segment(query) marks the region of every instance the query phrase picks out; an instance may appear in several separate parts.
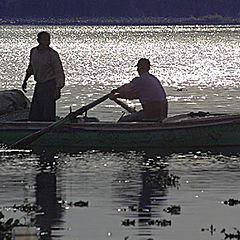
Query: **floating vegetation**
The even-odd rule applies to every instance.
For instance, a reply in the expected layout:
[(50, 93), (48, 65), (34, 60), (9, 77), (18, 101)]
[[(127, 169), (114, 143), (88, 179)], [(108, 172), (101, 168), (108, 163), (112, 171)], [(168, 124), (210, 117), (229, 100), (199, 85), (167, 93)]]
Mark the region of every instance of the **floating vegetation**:
[(62, 200), (58, 202), (65, 208), (68, 207), (76, 206), (74, 207), (87, 207), (89, 206), (89, 202), (88, 201), (84, 201), (80, 200), (76, 202), (68, 202), (70, 203), (66, 202), (68, 201)]
[(225, 229), (224, 229), (220, 232), (225, 234), (225, 239), (238, 239), (239, 240), (240, 238), (240, 230), (236, 228), (233, 229), (237, 232), (235, 233), (226, 233)]
[(15, 211), (17, 210), (28, 213), (33, 212), (38, 212), (42, 210), (42, 209), (39, 205), (31, 203), (27, 203), (29, 204), (16, 205), (14, 204), (12, 208), (14, 212)]
[(150, 207), (146, 208), (139, 207), (136, 205), (129, 205), (131, 206), (119, 208), (118, 211), (131, 212), (150, 212), (151, 210), (151, 208)]
[(147, 208), (137, 207), (137, 205), (133, 205), (128, 207), (131, 211), (144, 212), (150, 212), (151, 210), (150, 206), (149, 208)]
[(161, 171), (156, 174), (149, 176), (146, 181), (148, 185), (157, 186), (161, 188), (174, 187), (178, 187), (180, 185), (179, 181), (180, 177), (172, 174), (169, 175), (167, 171)]
[(157, 219), (157, 220), (150, 219), (148, 222), (148, 225), (155, 225), (163, 227), (170, 226), (171, 226), (171, 220), (162, 219), (164, 220)]
[(231, 198), (229, 200), (225, 200), (224, 203), (226, 205), (232, 206), (240, 204), (240, 200), (235, 199)]
[(173, 214), (178, 215), (181, 213), (181, 206), (179, 205), (171, 205), (171, 206), (165, 209), (162, 210), (165, 211), (165, 212)]
[(135, 226), (135, 220), (126, 219), (122, 221), (122, 225), (125, 226)]
[[(27, 215), (31, 215), (32, 213), (36, 213), (41, 214), (42, 209), (41, 206), (38, 205), (33, 203), (28, 203), (26, 204), (17, 205), (15, 203), (13, 206), (9, 207), (4, 207), (4, 209), (10, 210), (15, 211), (13, 212), (19, 211), (27, 213)], [(84, 201), (80, 200), (76, 202), (71, 202), (67, 203), (69, 202), (62, 200), (57, 203), (60, 203), (62, 207), (66, 209), (70, 207), (88, 207), (89, 205), (88, 201)], [(1, 240), (1, 237), (0, 239)]]
[[(235, 233), (226, 233), (226, 231), (224, 227), (220, 232), (221, 234), (222, 232), (225, 236), (225, 239), (235, 239), (240, 240), (240, 230), (236, 228), (232, 228), (237, 232)], [(209, 228), (202, 228), (201, 231), (209, 231), (211, 234), (212, 236), (216, 230), (216, 228), (211, 224)]]
[(209, 231), (211, 234), (212, 236), (215, 231), (216, 231), (216, 227), (215, 229), (214, 226), (211, 224), (209, 228), (202, 228), (201, 231)]
[(79, 207), (88, 207), (88, 201), (85, 202), (80, 200), (80, 201), (73, 203), (74, 206)]
[(3, 213), (1, 211), (0, 213), (0, 239), (7, 240), (11, 240), (11, 237), (12, 229), (17, 226), (23, 226), (20, 222), (20, 220), (18, 219), (9, 218), (8, 220), (4, 221), (4, 217), (5, 217)]
[[(147, 219), (146, 222), (147, 225), (152, 225), (164, 227), (169, 226), (173, 225), (172, 224), (171, 220), (161, 219)], [(125, 226), (135, 226), (135, 220), (125, 219), (122, 221), (122, 225)]]

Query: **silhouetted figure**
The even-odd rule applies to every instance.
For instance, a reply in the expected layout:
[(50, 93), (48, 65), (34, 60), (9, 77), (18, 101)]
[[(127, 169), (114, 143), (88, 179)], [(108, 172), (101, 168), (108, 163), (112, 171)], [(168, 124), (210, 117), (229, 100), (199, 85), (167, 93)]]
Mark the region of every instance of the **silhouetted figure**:
[(135, 113), (122, 117), (119, 121), (129, 122), (136, 121), (156, 121), (161, 120), (167, 117), (168, 107), (165, 90), (163, 88), (159, 80), (153, 75), (149, 73), (150, 67), (150, 60), (143, 58), (138, 61), (137, 66), (137, 70), (139, 74), (139, 77), (135, 77), (131, 82), (120, 87), (112, 90), (112, 95), (110, 98), (115, 98), (135, 99), (139, 99), (141, 103), (143, 109)]
[(31, 75), (34, 75), (34, 79), (36, 82), (34, 93), (31, 105), (29, 116), (29, 120), (34, 121), (55, 121), (56, 115), (56, 100), (60, 98), (61, 94), (61, 90), (65, 84), (65, 77), (61, 61), (57, 52), (49, 47), (50, 43), (50, 34), (44, 31), (38, 33), (37, 38), (39, 45), (31, 49), (29, 65), (27, 69), (25, 78), (22, 87), (23, 91), (26, 93), (27, 81)]

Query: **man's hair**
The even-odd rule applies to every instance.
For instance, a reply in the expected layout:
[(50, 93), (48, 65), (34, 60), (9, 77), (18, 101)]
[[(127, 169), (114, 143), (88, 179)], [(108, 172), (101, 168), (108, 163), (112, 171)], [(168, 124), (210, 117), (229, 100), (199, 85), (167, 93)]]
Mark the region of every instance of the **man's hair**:
[(37, 34), (37, 38), (39, 39), (44, 35), (48, 35), (50, 38), (50, 33), (49, 33), (45, 31), (42, 31)]
[(144, 69), (145, 70), (149, 71), (150, 69), (150, 63), (149, 59), (143, 58), (142, 58), (138, 61), (137, 66), (138, 67), (140, 67)]

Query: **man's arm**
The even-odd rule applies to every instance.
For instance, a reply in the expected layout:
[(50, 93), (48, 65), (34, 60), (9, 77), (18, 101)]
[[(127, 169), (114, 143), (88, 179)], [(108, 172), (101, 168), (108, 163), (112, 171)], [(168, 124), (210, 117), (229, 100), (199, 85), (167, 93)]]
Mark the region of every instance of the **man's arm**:
[(138, 95), (136, 91), (133, 83), (131, 82), (126, 84), (125, 84), (122, 86), (116, 89), (114, 89), (113, 88), (112, 93), (115, 95), (111, 97), (119, 98), (130, 99), (128, 100), (137, 99), (138, 97)]
[(57, 52), (54, 52), (53, 57), (53, 61), (52, 61), (55, 74), (56, 84), (56, 88), (54, 98), (56, 100), (60, 98), (61, 96), (61, 89), (64, 87), (65, 83), (65, 76), (64, 71), (62, 65), (62, 63), (59, 56)]
[(25, 77), (22, 85), (22, 90), (25, 92), (27, 92), (26, 87), (27, 89), (27, 82), (31, 75), (33, 75), (33, 71), (31, 63), (32, 54), (32, 50), (31, 49), (30, 58), (30, 59), (28, 67), (26, 71)]
[(22, 90), (25, 92), (27, 92), (26, 87), (27, 89), (27, 81), (32, 74), (31, 74), (28, 72), (27, 71), (22, 85)]

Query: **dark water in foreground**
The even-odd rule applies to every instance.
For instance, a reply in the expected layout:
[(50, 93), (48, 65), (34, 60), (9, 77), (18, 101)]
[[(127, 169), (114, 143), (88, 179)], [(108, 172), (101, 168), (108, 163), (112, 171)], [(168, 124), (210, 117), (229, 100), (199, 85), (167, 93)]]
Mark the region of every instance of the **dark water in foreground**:
[[(92, 151), (69, 153), (42, 154), (22, 151), (10, 151), (0, 149), (0, 206), (6, 218), (21, 218), (21, 222), (34, 225), (41, 228), (42, 239), (68, 240), (146, 240), (150, 238), (157, 240), (220, 240), (226, 237), (221, 231), (224, 227), (227, 233), (236, 233), (235, 228), (240, 229), (240, 205), (228, 206), (222, 202), (231, 198), (240, 199), (239, 177), (240, 159), (240, 149), (225, 149), (184, 151), (173, 149), (169, 152), (149, 151), (114, 152)], [(113, 88), (127, 82), (136, 75), (135, 63), (141, 57), (151, 58), (152, 72), (159, 78), (167, 92), (170, 116), (193, 111), (207, 111), (215, 113), (239, 113), (239, 57), (240, 53), (239, 26), (123, 26), (0, 26), (0, 90), (16, 88), (20, 89), (28, 62), (30, 48), (36, 45), (36, 33), (41, 30), (49, 30), (52, 35), (52, 47), (59, 51), (66, 74), (66, 85), (57, 106), (58, 116), (65, 116), (69, 111), (69, 105), (74, 110), (106, 94)], [(115, 121), (122, 115), (122, 108), (108, 100), (92, 110), (89, 115), (105, 120)], [(30, 216), (18, 210), (15, 213), (11, 207), (15, 205), (25, 205), (29, 203), (36, 204), (42, 208), (41, 214), (32, 212)], [(180, 177), (178, 185), (164, 185), (160, 180), (172, 175)], [(166, 209), (174, 205), (181, 207), (179, 214), (168, 213)], [(29, 80), (27, 96), (31, 99), (34, 82)], [(77, 207), (69, 204), (81, 201), (88, 202), (88, 207)], [(129, 103), (139, 108), (139, 102)], [(158, 224), (167, 219), (166, 226)], [(212, 225), (212, 232), (207, 230)]]
[[(60, 154), (49, 156), (25, 152), (2, 152), (0, 156), (0, 164), (1, 170), (0, 174), (1, 188), (0, 200), (3, 213), (10, 217), (21, 218), (22, 222), (29, 223), (32, 217), (32, 224), (41, 228), (42, 239), (146, 239), (150, 238), (157, 239), (184, 239), (188, 240), (211, 239), (224, 239), (225, 235), (219, 232), (225, 227), (227, 233), (235, 233), (234, 227), (239, 228), (239, 219), (240, 205), (230, 206), (222, 202), (231, 198), (240, 199), (239, 188), (239, 154), (232, 154), (228, 156), (224, 154), (195, 152), (172, 154), (164, 156), (160, 153), (152, 152), (110, 152), (91, 151), (71, 155), (67, 154)], [(42, 209), (43, 215), (32, 212), (29, 216), (20, 211), (13, 212), (11, 208), (14, 204), (21, 205), (26, 203), (38, 204)], [(178, 176), (180, 180), (165, 185), (159, 180), (171, 175)], [(180, 206), (181, 210), (176, 215), (166, 210), (173, 205)], [(88, 207), (79, 207), (68, 204), (80, 201), (88, 202)], [(158, 221), (165, 220), (171, 221), (171, 226), (161, 226)], [(208, 230), (212, 224), (215, 229), (212, 233)]]

